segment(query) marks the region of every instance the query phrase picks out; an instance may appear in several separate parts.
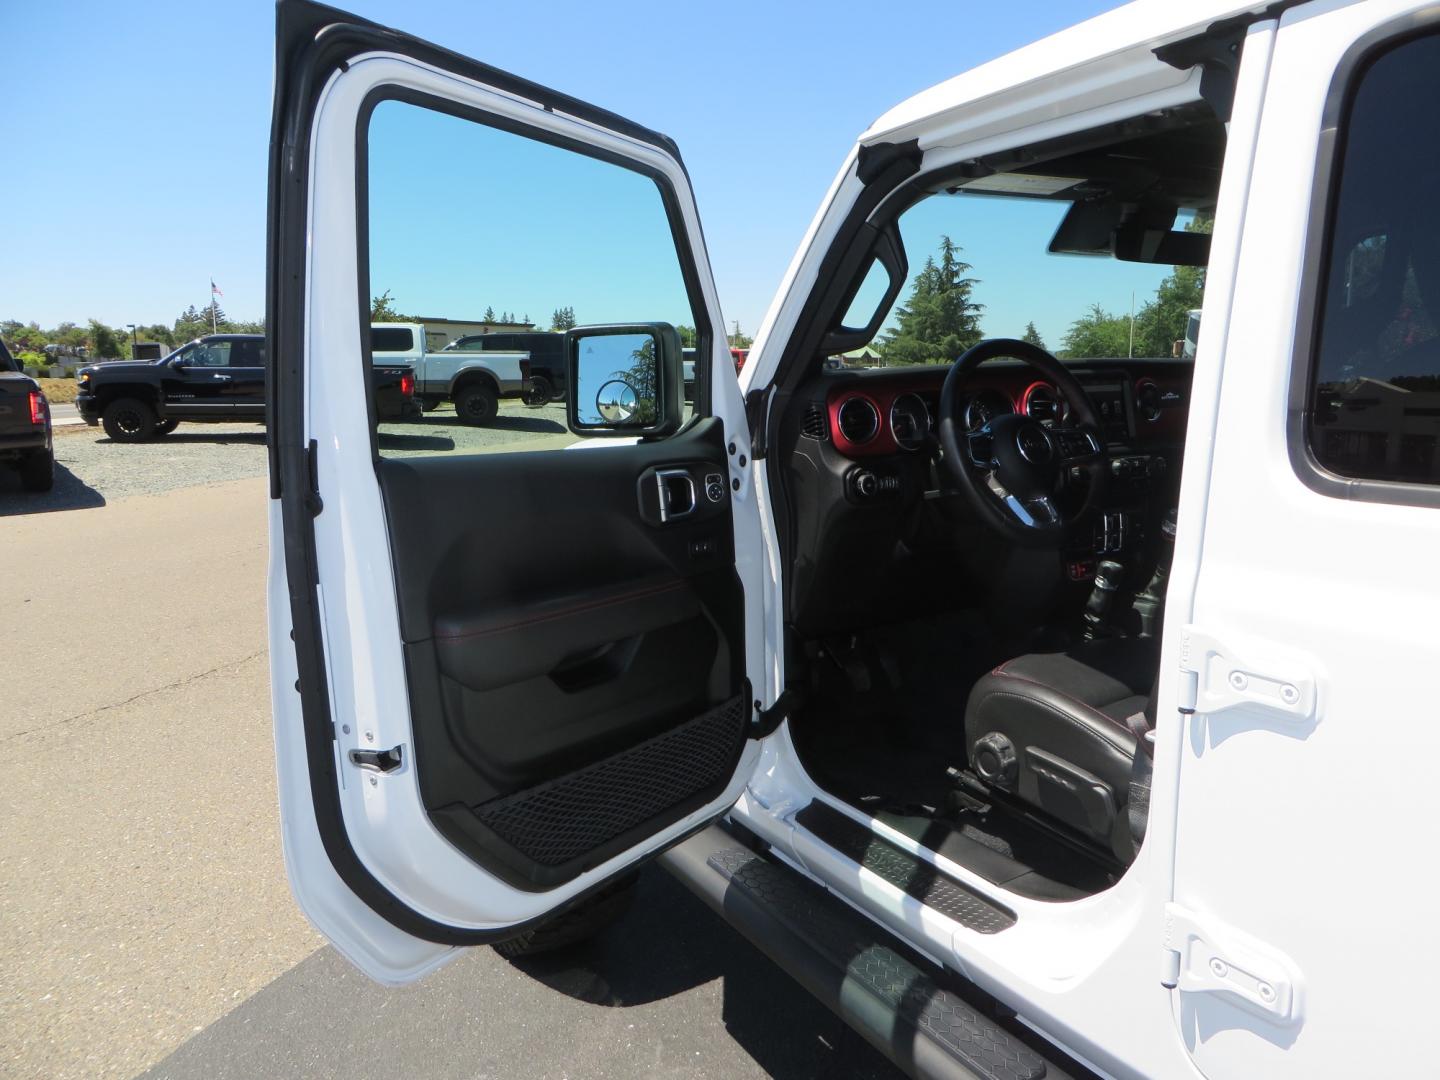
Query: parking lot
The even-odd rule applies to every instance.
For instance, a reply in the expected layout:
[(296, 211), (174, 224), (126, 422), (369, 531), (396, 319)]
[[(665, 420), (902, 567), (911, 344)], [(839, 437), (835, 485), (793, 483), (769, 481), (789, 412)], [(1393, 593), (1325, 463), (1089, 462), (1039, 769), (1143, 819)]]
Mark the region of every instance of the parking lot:
[[(43, 496), (21, 496), (17, 475), (11, 470), (0, 471), (0, 516), (100, 506), (113, 499), (165, 492), (181, 486), (202, 486), (266, 474), (265, 429), (255, 424), (188, 424), (167, 436), (146, 443), (115, 447), (98, 427), (71, 425), (55, 427), (57, 473), (55, 490)], [(456, 422), (453, 409), (446, 405), (415, 422), (380, 425), (378, 446), (389, 457), (445, 452), (493, 452), (560, 447), (574, 441), (567, 429), (563, 402), (532, 409), (516, 401), (504, 401), (497, 419), (487, 427), (471, 427)]]
[[(308, 927), (289, 894), (279, 849), (264, 621), (265, 467), (263, 435), (258, 427), (187, 425), (153, 444), (117, 445), (89, 426), (56, 430), (60, 478), (54, 493), (37, 498), (0, 486), (0, 538), (13, 569), (0, 577), (10, 656), (0, 728), (9, 752), (0, 860), (0, 1075), (19, 1077), (156, 1077), (889, 1076), (892, 1071), (876, 1053), (664, 874), (647, 871), (634, 910), (601, 938), (571, 953), (512, 964), (488, 949), (472, 950), (418, 987), (384, 991), (354, 972)], [(445, 412), (380, 432), (390, 451), (489, 450), (570, 442), (560, 405), (536, 411), (508, 404), (492, 429), (459, 428)]]

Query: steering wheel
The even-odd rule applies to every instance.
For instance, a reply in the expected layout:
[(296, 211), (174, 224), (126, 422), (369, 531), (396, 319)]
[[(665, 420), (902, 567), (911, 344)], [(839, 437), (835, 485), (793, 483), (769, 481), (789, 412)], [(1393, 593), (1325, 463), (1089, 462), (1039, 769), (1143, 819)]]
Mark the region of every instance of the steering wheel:
[[(943, 384), (939, 410), (939, 434), (945, 465), (985, 522), (1012, 541), (1035, 547), (1055, 547), (1099, 505), (1108, 473), (1105, 443), (1093, 407), (1079, 382), (1050, 352), (1021, 340), (996, 338), (978, 342), (954, 362)], [(985, 361), (1005, 356), (1026, 362), (1055, 386), (1069, 409), (1068, 416), (1047, 428), (1038, 421), (1014, 413), (995, 417), (975, 432), (964, 431), (962, 400), (974, 372)], [(1071, 469), (1078, 469), (1085, 478), (1085, 492), (1080, 506), (1066, 512), (1056, 500)]]

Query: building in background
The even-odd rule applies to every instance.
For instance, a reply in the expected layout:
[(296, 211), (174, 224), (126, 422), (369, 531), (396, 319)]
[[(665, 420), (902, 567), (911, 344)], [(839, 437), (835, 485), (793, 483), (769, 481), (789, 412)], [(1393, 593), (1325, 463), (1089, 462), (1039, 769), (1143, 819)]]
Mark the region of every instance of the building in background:
[(421, 323), (425, 326), (427, 350), (437, 352), (453, 341), (463, 336), (501, 332), (522, 332), (535, 330), (534, 322), (466, 321), (435, 317), (417, 316), (413, 321)]

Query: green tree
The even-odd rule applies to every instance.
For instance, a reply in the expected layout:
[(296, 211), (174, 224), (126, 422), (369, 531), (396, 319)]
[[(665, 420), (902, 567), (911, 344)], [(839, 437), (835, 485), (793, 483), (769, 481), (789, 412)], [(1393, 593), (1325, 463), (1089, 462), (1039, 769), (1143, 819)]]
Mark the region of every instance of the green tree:
[(403, 314), (398, 312), (395, 307), (395, 300), (388, 289), (381, 294), (372, 298), (371, 322), (415, 322), (420, 321), (413, 316)]
[(1129, 354), (1130, 334), (1130, 322), (1129, 317), (1107, 313), (1098, 303), (1093, 305), (1085, 315), (1071, 324), (1062, 341), (1061, 356), (1067, 358), (1123, 358)]
[(896, 310), (896, 324), (877, 345), (885, 364), (949, 363), (981, 339), (980, 314), (984, 306), (973, 301), (972, 293), (979, 280), (965, 275), (973, 268), (958, 257), (962, 249), (948, 236), (942, 236), (939, 262), (930, 256), (915, 279), (907, 303)]
[(675, 327), (680, 337), (682, 347), (689, 348), (694, 348), (697, 344), (697, 334), (696, 330), (693, 326), (683, 325)]
[(188, 341), (209, 332), (210, 328), (208, 317), (192, 304), (178, 316), (174, 324), (173, 331), (175, 338), (181, 342)]
[(49, 335), (39, 327), (37, 322), (21, 323), (17, 320), (6, 320), (0, 323), (0, 336), (18, 350), (40, 352), (46, 344), (50, 343)]
[(577, 322), (573, 307), (567, 306), (555, 310), (552, 316), (551, 329), (555, 331), (564, 331), (572, 329), (576, 326)]
[(496, 316), (492, 306), (487, 306), (482, 319), (483, 322), (488, 324), (496, 322)]
[[(1156, 296), (1137, 313), (1135, 332), (1135, 356), (1166, 357), (1172, 355), (1173, 343), (1184, 338), (1189, 312), (1202, 306), (1206, 275), (1205, 267), (1174, 266), (1171, 273), (1158, 286)], [(1186, 232), (1211, 234), (1213, 228), (1213, 216), (1197, 213), (1185, 226)]]
[[(89, 321), (89, 336), (91, 356), (96, 359), (121, 357), (122, 348), (117, 331), (92, 317)], [(128, 350), (128, 336), (124, 352)]]
[(48, 334), (52, 343), (73, 346), (84, 346), (87, 342), (87, 330), (78, 326), (74, 323), (66, 321), (59, 324)]
[(627, 383), (635, 392), (637, 399), (636, 413), (631, 422), (637, 426), (652, 424), (657, 417), (657, 383), (658, 365), (656, 357), (654, 340), (647, 337), (643, 344), (631, 353), (632, 362), (628, 368), (613, 372), (611, 378)]
[(1029, 344), (1037, 347), (1043, 350), (1046, 346), (1033, 321), (1027, 322), (1027, 324), (1024, 332), (1021, 337), (1021, 340)]
[(1173, 342), (1184, 339), (1189, 310), (1201, 308), (1205, 281), (1205, 269), (1200, 267), (1176, 266), (1157, 288), (1156, 296), (1137, 313), (1135, 333), (1135, 356), (1166, 357), (1172, 355)]

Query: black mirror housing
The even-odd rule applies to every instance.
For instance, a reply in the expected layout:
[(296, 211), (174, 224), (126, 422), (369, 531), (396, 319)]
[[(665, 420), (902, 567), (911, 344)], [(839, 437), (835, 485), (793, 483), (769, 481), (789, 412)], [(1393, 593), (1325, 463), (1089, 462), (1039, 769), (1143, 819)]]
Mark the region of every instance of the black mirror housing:
[(567, 423), (572, 433), (585, 437), (662, 437), (678, 431), (683, 415), (683, 381), (682, 350), (678, 330), (666, 322), (629, 324), (610, 324), (574, 328), (565, 332), (564, 347), (569, 388), (567, 399)]

